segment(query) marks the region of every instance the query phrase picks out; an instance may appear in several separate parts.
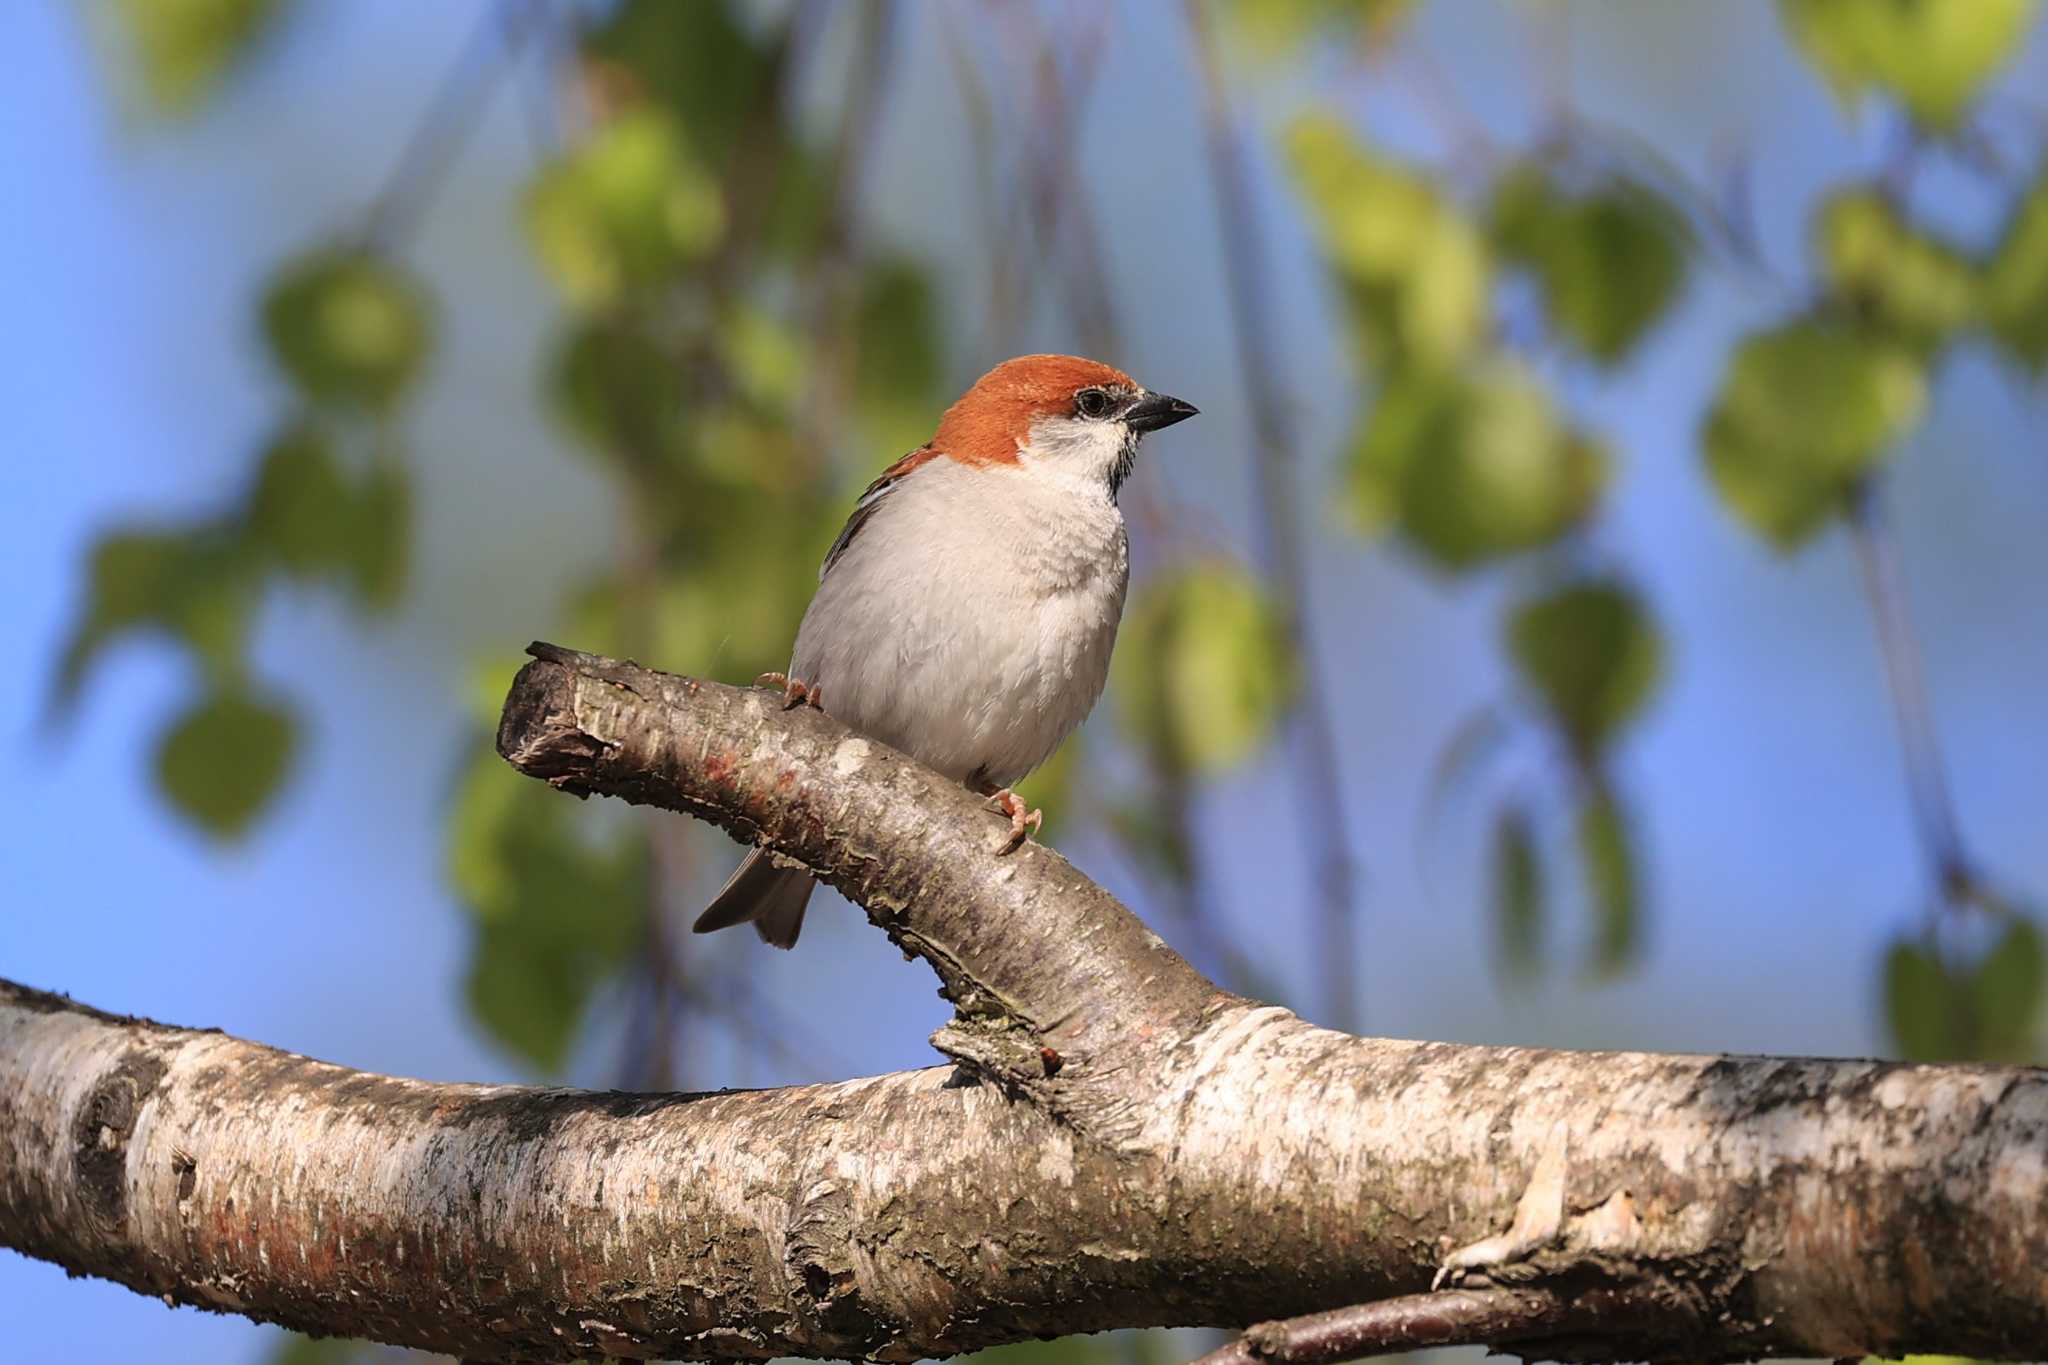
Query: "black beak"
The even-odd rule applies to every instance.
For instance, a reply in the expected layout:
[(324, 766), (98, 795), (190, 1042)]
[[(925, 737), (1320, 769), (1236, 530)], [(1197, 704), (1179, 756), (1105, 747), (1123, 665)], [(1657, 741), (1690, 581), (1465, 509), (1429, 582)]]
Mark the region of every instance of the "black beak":
[(1199, 410), (1192, 404), (1168, 395), (1147, 392), (1125, 411), (1123, 420), (1131, 431), (1141, 433), (1155, 431), (1182, 421), (1197, 414)]

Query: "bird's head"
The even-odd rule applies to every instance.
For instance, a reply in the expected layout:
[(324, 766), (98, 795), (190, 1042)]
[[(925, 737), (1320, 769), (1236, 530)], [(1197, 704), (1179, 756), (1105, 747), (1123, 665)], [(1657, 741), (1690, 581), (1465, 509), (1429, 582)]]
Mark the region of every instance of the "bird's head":
[(1199, 410), (1181, 399), (1151, 392), (1111, 366), (1079, 357), (1044, 354), (1009, 359), (982, 376), (944, 415), (931, 446), (936, 452), (967, 463), (1020, 464), (1086, 487), (1105, 489), (1113, 499), (1132, 467), (1141, 436), (1193, 416)]

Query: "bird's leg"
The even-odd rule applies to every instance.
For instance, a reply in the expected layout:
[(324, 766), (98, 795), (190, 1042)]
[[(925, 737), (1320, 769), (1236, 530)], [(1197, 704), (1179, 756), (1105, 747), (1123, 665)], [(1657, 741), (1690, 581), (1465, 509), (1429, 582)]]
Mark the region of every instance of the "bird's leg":
[(1012, 852), (1025, 841), (1028, 832), (1036, 832), (1042, 824), (1042, 810), (1028, 807), (1011, 789), (1000, 787), (977, 774), (973, 781), (973, 787), (980, 794), (989, 798), (991, 807), (1008, 817), (1011, 822), (1011, 829), (993, 851), (999, 856)]
[(808, 685), (779, 671), (760, 674), (755, 681), (756, 687), (778, 687), (784, 690), (784, 710), (807, 703), (815, 709), (822, 709), (822, 690), (816, 686)]

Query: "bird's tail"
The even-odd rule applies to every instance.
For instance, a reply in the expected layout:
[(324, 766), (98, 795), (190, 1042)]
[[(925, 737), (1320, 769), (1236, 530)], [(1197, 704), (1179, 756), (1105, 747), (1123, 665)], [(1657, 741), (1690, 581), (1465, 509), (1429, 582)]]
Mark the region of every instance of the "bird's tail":
[(815, 884), (809, 872), (800, 867), (778, 866), (765, 850), (755, 848), (745, 859), (694, 923), (693, 932), (706, 933), (751, 921), (764, 942), (785, 950), (793, 947), (799, 936), (808, 900)]

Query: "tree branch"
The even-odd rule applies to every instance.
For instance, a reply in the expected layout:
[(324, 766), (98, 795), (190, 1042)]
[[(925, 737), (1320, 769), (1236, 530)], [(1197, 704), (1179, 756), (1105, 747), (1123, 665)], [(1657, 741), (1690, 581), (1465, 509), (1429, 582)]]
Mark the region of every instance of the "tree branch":
[[(1376, 1306), (1284, 1330), (1265, 1354), (1369, 1347), (1364, 1324), (1447, 1322), (1465, 1339), (1578, 1361), (1942, 1352), (2024, 1357), (2048, 1337), (2048, 1075), (2032, 1069), (1535, 1051), (1351, 1038), (1218, 991), (1051, 850), (991, 856), (998, 823), (972, 795), (819, 713), (781, 710), (774, 697), (541, 646), (512, 688), (498, 742), (515, 766), (560, 786), (698, 813), (819, 871), (905, 948), (931, 963), (961, 1014), (934, 1040), (963, 1065), (782, 1091), (654, 1096), (430, 1084), (365, 1075), (218, 1035), (109, 1016), (30, 989), (0, 985), (0, 1244), (178, 1302), (485, 1360), (776, 1356), (916, 1358), (1042, 1335), (1157, 1324), (1234, 1326), (1365, 1303)], [(1454, 1290), (1425, 1295), (1442, 1265)]]

